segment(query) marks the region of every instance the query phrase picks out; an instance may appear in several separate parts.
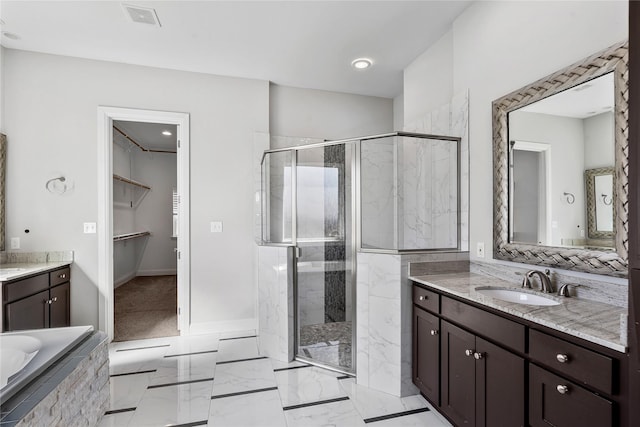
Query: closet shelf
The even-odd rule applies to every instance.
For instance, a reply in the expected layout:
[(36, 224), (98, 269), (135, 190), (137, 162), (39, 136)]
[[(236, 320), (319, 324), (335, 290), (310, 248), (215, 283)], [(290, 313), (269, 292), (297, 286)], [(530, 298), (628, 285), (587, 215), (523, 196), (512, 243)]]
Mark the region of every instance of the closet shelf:
[(142, 237), (151, 235), (152, 234), (148, 231), (141, 231), (143, 232), (139, 232), (127, 233), (118, 235), (114, 235), (113, 240), (114, 242), (128, 240)]
[(116, 174), (113, 174), (113, 179), (138, 187), (148, 190), (152, 189), (150, 187), (146, 185), (129, 179)]

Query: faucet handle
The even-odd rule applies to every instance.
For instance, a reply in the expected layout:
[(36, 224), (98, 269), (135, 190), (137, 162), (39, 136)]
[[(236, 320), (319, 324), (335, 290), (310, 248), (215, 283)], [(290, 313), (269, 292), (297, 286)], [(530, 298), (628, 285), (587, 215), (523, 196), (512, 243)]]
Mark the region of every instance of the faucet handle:
[(569, 297), (571, 296), (569, 290), (569, 286), (575, 287), (579, 287), (581, 285), (577, 284), (569, 283), (564, 283), (558, 290), (557, 294), (558, 296)]

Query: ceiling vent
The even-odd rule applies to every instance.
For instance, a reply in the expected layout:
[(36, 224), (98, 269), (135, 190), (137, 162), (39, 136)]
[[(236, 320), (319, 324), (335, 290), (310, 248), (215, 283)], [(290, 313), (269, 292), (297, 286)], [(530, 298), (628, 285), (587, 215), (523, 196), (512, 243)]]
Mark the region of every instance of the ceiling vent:
[(132, 22), (136, 23), (152, 25), (160, 27), (161, 25), (157, 16), (155, 9), (126, 4), (122, 4), (126, 15)]

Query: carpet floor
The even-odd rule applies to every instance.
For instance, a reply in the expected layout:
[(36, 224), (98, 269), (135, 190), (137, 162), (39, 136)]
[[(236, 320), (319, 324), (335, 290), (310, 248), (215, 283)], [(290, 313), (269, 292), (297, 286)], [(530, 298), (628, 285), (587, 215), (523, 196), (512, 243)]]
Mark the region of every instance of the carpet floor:
[(177, 328), (177, 284), (176, 275), (168, 276), (138, 276), (115, 289), (114, 318), (115, 326), (114, 341), (124, 341), (172, 336), (179, 335)]

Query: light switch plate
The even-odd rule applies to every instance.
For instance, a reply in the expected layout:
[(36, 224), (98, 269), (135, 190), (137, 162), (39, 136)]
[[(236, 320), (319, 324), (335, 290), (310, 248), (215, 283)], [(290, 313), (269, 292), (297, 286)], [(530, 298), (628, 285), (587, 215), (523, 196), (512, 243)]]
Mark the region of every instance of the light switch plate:
[(97, 227), (95, 222), (89, 222), (83, 224), (85, 234), (95, 234), (97, 231)]
[(223, 232), (223, 222), (221, 221), (214, 221), (210, 223), (210, 228), (212, 233), (219, 233)]
[(20, 238), (18, 237), (12, 237), (10, 240), (10, 248), (13, 249), (20, 249)]

